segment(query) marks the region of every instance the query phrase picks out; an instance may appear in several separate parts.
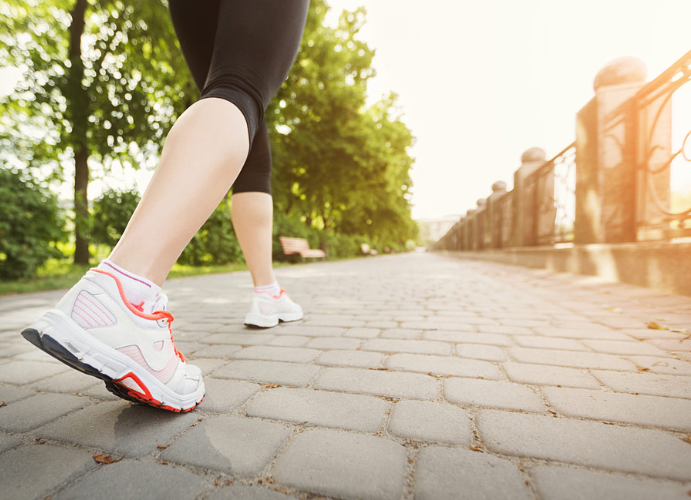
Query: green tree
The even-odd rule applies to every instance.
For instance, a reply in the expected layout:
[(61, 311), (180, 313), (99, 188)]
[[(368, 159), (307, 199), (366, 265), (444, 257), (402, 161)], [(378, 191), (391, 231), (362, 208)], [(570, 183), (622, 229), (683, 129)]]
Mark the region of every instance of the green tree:
[(408, 173), (413, 161), (408, 152), (414, 138), (397, 113), (395, 94), (388, 95), (368, 109), (366, 103), (368, 80), (376, 74), (371, 64), (375, 52), (356, 36), (365, 22), (365, 11), (362, 7), (352, 12), (343, 12), (335, 29), (324, 25), (329, 6), (322, 0), (311, 1), (309, 15), (300, 49), (288, 78), (267, 111), (267, 121), (270, 125), (275, 163), (274, 173), (275, 201), (277, 208), (287, 214), (293, 213), (303, 218), (309, 226), (316, 226), (335, 233), (371, 235), (382, 241), (394, 239), (402, 242), (415, 236), (417, 229), (410, 216), (410, 189), (412, 184)]
[(165, 3), (160, 0), (139, 1), (133, 0), (5, 0), (0, 6), (0, 66), (12, 65), (21, 69), (23, 77), (14, 93), (0, 103), (0, 144), (6, 161), (37, 167), (51, 167), (59, 179), (65, 171), (73, 170), (76, 248), (74, 258), (77, 263), (88, 263), (88, 201), (87, 192), (91, 169), (97, 166), (106, 170), (116, 162), (137, 168), (149, 158), (157, 155), (162, 139), (178, 114), (193, 101), (197, 93), (178, 48)]
[(25, 172), (19, 172), (3, 167), (0, 171), (0, 227), (0, 279), (15, 279), (31, 277), (44, 262), (51, 257), (57, 257), (61, 255), (55, 245), (64, 235), (64, 221), (55, 195)]

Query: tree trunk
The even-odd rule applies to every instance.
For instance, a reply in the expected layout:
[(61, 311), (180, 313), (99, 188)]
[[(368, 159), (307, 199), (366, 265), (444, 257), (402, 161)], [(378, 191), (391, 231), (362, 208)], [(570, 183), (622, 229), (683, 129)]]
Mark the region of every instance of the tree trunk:
[(83, 145), (79, 151), (75, 153), (75, 171), (74, 194), (75, 216), (75, 247), (74, 262), (77, 264), (89, 264), (90, 257), (89, 250), (89, 241), (88, 237), (89, 219), (87, 190), (89, 181), (88, 154), (86, 149)]
[(73, 144), (75, 163), (74, 200), (75, 218), (75, 247), (74, 262), (78, 264), (88, 264), (90, 256), (88, 246), (88, 228), (89, 222), (87, 188), (89, 180), (87, 131), (89, 101), (87, 91), (81, 86), (84, 75), (81, 46), (81, 39), (85, 26), (85, 15), (87, 7), (87, 0), (77, 0), (71, 13), (72, 21), (69, 28), (70, 39), (69, 54), (71, 65), (69, 69), (68, 80), (69, 91), (68, 100), (68, 113), (71, 118), (72, 124), (71, 143)]

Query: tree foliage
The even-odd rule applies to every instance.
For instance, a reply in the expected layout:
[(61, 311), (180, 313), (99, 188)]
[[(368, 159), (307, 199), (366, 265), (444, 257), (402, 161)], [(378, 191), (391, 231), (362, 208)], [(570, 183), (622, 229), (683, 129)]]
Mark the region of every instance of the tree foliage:
[(133, 0), (5, 0), (0, 6), (0, 66), (13, 65), (22, 71), (23, 77), (14, 93), (0, 103), (0, 145), (6, 160), (30, 166), (51, 166), (59, 177), (67, 171), (74, 171), (77, 244), (78, 261), (88, 260), (87, 239), (87, 189), (91, 168), (97, 166), (107, 170), (114, 162), (137, 167), (156, 154), (176, 116), (193, 101), (196, 91), (179, 49), (165, 4), (160, 0), (139, 1)]
[[(165, 136), (177, 116), (199, 96), (181, 54), (164, 0), (4, 0), (0, 5), (0, 66), (16, 66), (24, 75), (14, 93), (0, 100), (0, 163), (52, 171), (52, 178), (66, 183), (69, 176), (74, 176), (76, 262), (88, 260), (89, 217), (87, 187), (93, 175), (107, 175), (111, 167), (118, 164), (137, 168), (156, 159)], [(291, 227), (302, 223), (309, 233), (323, 231), (319, 243), (341, 244), (341, 235), (363, 238), (377, 245), (401, 244), (415, 236), (417, 228), (410, 216), (410, 179), (412, 134), (402, 120), (393, 92), (368, 107), (367, 82), (376, 74), (372, 66), (374, 51), (357, 36), (366, 19), (364, 8), (342, 14), (335, 28), (324, 22), (329, 8), (324, 0), (312, 0), (303, 40), (291, 72), (266, 112), (274, 155), (274, 195), (278, 226)], [(108, 199), (101, 199), (94, 209), (96, 221), (113, 220), (124, 213)], [(216, 222), (206, 226), (205, 240), (216, 238), (211, 232), (231, 230), (222, 212), (212, 215)], [(99, 240), (112, 242), (122, 231), (112, 223), (104, 234), (93, 233)], [(208, 260), (208, 251), (187, 251), (189, 261)]]
[(0, 170), (0, 245), (0, 279), (16, 279), (32, 276), (36, 271), (48, 258), (60, 255), (54, 244), (64, 238), (63, 222), (58, 205), (57, 197), (46, 188), (24, 173), (6, 168)]
[(396, 105), (396, 95), (392, 93), (366, 108), (367, 82), (376, 74), (371, 64), (375, 52), (356, 36), (366, 20), (364, 8), (341, 14), (337, 27), (333, 28), (324, 25), (329, 6), (322, 0), (311, 1), (309, 16), (299, 53), (288, 77), (267, 112), (267, 120), (271, 126), (274, 155), (274, 177), (276, 206), (287, 214), (296, 213), (308, 223), (336, 233), (363, 234), (378, 242), (397, 241), (402, 242), (415, 237), (417, 229), (411, 218), (409, 197), (412, 184), (408, 173), (413, 162), (408, 151), (414, 141), (411, 132), (402, 121)]
[(137, 190), (122, 191), (111, 189), (107, 189), (94, 201), (92, 209), (91, 226), (91, 230), (90, 234), (94, 243), (99, 243), (114, 247), (117, 243), (124, 232), (129, 220), (141, 199)]

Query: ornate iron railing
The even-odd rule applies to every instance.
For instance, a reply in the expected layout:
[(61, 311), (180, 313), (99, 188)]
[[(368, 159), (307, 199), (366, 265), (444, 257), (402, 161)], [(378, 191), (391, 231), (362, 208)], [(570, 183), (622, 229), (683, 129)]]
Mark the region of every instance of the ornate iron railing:
[[(639, 90), (630, 101), (638, 126), (636, 133), (639, 146), (636, 151), (636, 164), (639, 171), (637, 221), (638, 239), (668, 239), (678, 236), (691, 236), (691, 201), (675, 203), (674, 176), (678, 174), (691, 180), (691, 136), (691, 120), (684, 129), (680, 129), (674, 115), (688, 118), (691, 114), (691, 98), (678, 104), (674, 102), (676, 97), (691, 97), (691, 70), (691, 50), (659, 76)], [(673, 127), (670, 135), (668, 127)]]
[[(673, 241), (679, 237), (691, 237), (691, 84), (691, 50), (651, 82), (645, 84), (645, 70), (642, 62), (625, 58), (615, 61), (601, 71), (595, 81), (596, 96), (578, 112), (576, 140), (546, 162), (540, 148), (531, 148), (524, 153), (521, 166), (514, 175), (514, 190), (506, 192), (504, 182), (495, 183), (489, 198), (478, 200), (478, 208), (472, 210), (433, 247), (439, 249), (482, 250), (556, 244), (622, 243), (651, 240)], [(675, 183), (678, 177), (684, 179), (680, 190)]]
[(573, 241), (574, 237), (575, 208), (576, 200), (575, 195), (576, 173), (576, 146), (574, 142), (563, 150), (524, 179), (524, 198), (531, 213), (530, 222), (526, 229), (530, 232), (527, 239), (531, 244), (546, 245)]

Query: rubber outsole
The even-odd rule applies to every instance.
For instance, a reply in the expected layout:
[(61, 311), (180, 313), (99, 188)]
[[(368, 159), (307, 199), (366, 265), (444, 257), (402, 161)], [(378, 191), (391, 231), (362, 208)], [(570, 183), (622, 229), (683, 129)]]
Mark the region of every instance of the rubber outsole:
[(165, 405), (153, 398), (144, 396), (139, 393), (120, 384), (109, 376), (104, 374), (90, 365), (81, 361), (68, 350), (48, 334), (41, 335), (38, 330), (31, 328), (27, 328), (21, 333), (24, 338), (35, 346), (59, 361), (85, 374), (95, 377), (104, 381), (107, 390), (116, 396), (133, 403), (145, 405), (177, 413), (185, 413), (191, 411), (202, 402), (203, 398), (193, 406), (182, 410)]

